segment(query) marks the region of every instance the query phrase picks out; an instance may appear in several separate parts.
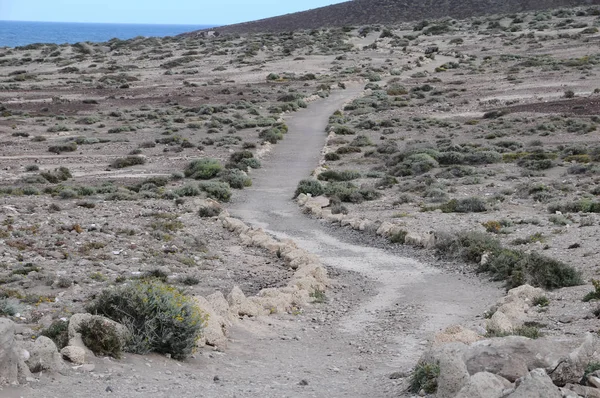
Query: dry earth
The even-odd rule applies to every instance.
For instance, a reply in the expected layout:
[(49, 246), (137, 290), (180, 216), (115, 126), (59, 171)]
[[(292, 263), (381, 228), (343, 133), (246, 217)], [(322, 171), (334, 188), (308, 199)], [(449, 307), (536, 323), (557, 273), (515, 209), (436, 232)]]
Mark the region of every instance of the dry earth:
[[(384, 30), (338, 30), (252, 35), (250, 37), (136, 39), (74, 46), (40, 45), (0, 50), (1, 294), (17, 306), (12, 318), (19, 324), (19, 338), (30, 339), (53, 320), (80, 311), (102, 289), (154, 272), (195, 294), (227, 291), (238, 284), (248, 295), (267, 287), (285, 286), (293, 271), (268, 251), (244, 246), (216, 218), (198, 216), (199, 197), (229, 200), (229, 189), (216, 180), (240, 183), (227, 207), (233, 215), (282, 239), (292, 238), (299, 246), (319, 256), (328, 269), (332, 284), (324, 300), (287, 314), (242, 319), (232, 329), (226, 350), (203, 349), (182, 363), (161, 356), (126, 355), (124, 359), (94, 358), (92, 367), (72, 367), (63, 374), (37, 374), (26, 386), (1, 389), (0, 397), (116, 396), (404, 396), (407, 376), (435, 333), (458, 322), (484, 335), (484, 313), (503, 293), (498, 283), (475, 274), (473, 265), (438, 260), (432, 253), (306, 217), (291, 199), (299, 179), (306, 178), (319, 163), (320, 151), (339, 153), (341, 159), (321, 161), (321, 170), (353, 170), (360, 174), (352, 183), (373, 194), (375, 200), (343, 204), (349, 215), (374, 220), (376, 226), (390, 221), (413, 232), (479, 230), (526, 251), (538, 250), (578, 268), (587, 282), (597, 274), (597, 222), (593, 214), (548, 211), (557, 202), (595, 201), (598, 159), (598, 14), (576, 10), (433, 23), (444, 35), (419, 35), (411, 23)], [(578, 336), (598, 329), (594, 302), (581, 303), (591, 284), (548, 291), (549, 307), (536, 307), (527, 314), (545, 334)], [(408, 167), (409, 175), (389, 159), (410, 149), (489, 157), (492, 161), (445, 165), (436, 161), (427, 169)], [(216, 158), (227, 170), (246, 169), (253, 182), (250, 188), (244, 171), (225, 172), (200, 183), (182, 174), (192, 159)], [(486, 211), (475, 213), (444, 213), (432, 208), (453, 198), (482, 197)], [(325, 133), (328, 123), (352, 130), (353, 135)], [(138, 163), (121, 168), (112, 162), (130, 156)], [(498, 221), (499, 229), (487, 233), (481, 223)], [(427, 58), (425, 49), (435, 46), (439, 51)]]

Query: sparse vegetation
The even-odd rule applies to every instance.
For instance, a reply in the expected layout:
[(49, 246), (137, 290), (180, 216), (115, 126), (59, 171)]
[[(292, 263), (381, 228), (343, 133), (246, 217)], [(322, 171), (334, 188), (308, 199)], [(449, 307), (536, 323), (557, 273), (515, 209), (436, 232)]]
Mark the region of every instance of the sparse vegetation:
[(131, 338), (126, 345), (126, 350), (136, 353), (144, 354), (149, 352), (166, 353), (170, 354), (176, 359), (184, 359), (191, 354), (202, 331), (205, 320), (204, 316), (195, 305), (190, 297), (186, 295), (176, 288), (166, 285), (161, 282), (148, 280), (136, 282), (126, 285), (104, 290), (95, 301), (88, 306), (88, 312), (105, 316), (127, 326), (131, 334)]

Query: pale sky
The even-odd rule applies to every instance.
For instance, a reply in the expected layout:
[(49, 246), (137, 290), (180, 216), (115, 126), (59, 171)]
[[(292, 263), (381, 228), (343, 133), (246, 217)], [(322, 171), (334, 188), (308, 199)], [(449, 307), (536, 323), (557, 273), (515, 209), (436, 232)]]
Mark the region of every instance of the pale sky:
[(140, 23), (163, 24), (210, 24), (219, 25), (237, 23), (320, 7), (343, 2), (343, 0), (255, 0), (251, 1), (237, 0), (0, 0), (0, 20), (72, 22)]

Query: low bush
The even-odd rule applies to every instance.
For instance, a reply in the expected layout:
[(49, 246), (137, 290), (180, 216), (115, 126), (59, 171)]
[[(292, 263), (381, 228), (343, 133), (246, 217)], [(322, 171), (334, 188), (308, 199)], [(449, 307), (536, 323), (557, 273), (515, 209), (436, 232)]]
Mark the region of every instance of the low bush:
[(59, 351), (63, 348), (68, 345), (69, 339), (68, 332), (68, 328), (69, 322), (59, 319), (52, 322), (48, 328), (44, 329), (41, 333), (42, 336), (45, 336), (53, 340)]
[(438, 378), (440, 374), (440, 367), (438, 363), (419, 362), (414, 369), (410, 377), (410, 384), (408, 388), (409, 392), (417, 395), (422, 390), (427, 394), (432, 394), (436, 393), (438, 386)]
[(126, 343), (120, 335), (115, 325), (103, 319), (95, 317), (81, 323), (80, 328), (81, 337), (86, 347), (90, 349), (96, 356), (109, 356), (115, 358), (120, 358)]
[(338, 153), (332, 152), (325, 154), (324, 158), (328, 161), (336, 161), (341, 159), (341, 157)]
[(195, 160), (188, 164), (184, 172), (185, 176), (189, 178), (199, 179), (206, 180), (211, 179), (217, 176), (221, 171), (222, 167), (218, 160), (210, 158), (204, 158)]
[(12, 298), (2, 297), (0, 300), (0, 316), (13, 316), (19, 312), (20, 312), (20, 304), (18, 299)]
[(322, 181), (349, 181), (360, 178), (362, 176), (359, 172), (351, 170), (337, 171), (332, 170), (328, 170), (319, 174), (317, 178)]
[(117, 169), (119, 169), (133, 166), (138, 165), (142, 165), (146, 163), (146, 161), (145, 157), (139, 156), (127, 156), (127, 157), (115, 159), (110, 165), (110, 167)]
[(482, 199), (475, 197), (469, 197), (471, 198), (457, 199), (453, 199), (439, 207), (444, 213), (464, 213), (479, 212), (483, 212), (487, 211), (487, 207), (485, 203)]
[[(559, 261), (534, 252), (528, 253), (522, 251), (503, 248), (499, 241), (483, 233), (473, 232), (437, 237), (436, 243), (436, 253), (442, 257), (457, 259), (473, 263), (480, 264), (478, 271), (488, 273), (493, 280), (505, 281), (508, 288), (519, 286), (526, 283), (547, 289), (556, 289), (562, 287), (580, 285), (582, 281), (580, 273), (572, 267)], [(487, 259), (482, 265), (481, 260), (485, 253)]]
[(202, 332), (206, 318), (191, 298), (178, 289), (155, 280), (145, 280), (118, 287), (104, 290), (87, 308), (89, 312), (105, 316), (126, 326), (131, 334), (131, 339), (127, 343), (125, 349), (131, 352), (142, 354), (153, 352), (169, 354), (175, 359), (184, 359), (191, 355)]
[(583, 301), (586, 302), (593, 300), (600, 300), (600, 280), (592, 279), (592, 283), (595, 290), (591, 291), (584, 296)]
[(252, 181), (244, 171), (237, 169), (229, 169), (223, 171), (220, 175), (220, 179), (225, 182), (228, 183), (231, 188), (238, 189), (242, 189), (248, 187), (252, 185)]
[(208, 197), (217, 200), (224, 202), (228, 202), (231, 198), (232, 193), (229, 185), (225, 182), (220, 182), (213, 181), (209, 182), (201, 182), (199, 185), (200, 190), (206, 193)]
[(54, 145), (49, 147), (47, 151), (58, 154), (65, 152), (73, 152), (77, 150), (78, 148), (77, 144), (74, 142), (72, 142), (68, 144)]
[(559, 211), (563, 213), (600, 213), (600, 202), (596, 202), (589, 200), (583, 200), (579, 201), (558, 203), (554, 203), (548, 206), (549, 213), (555, 213)]
[(283, 139), (284, 134), (287, 133), (288, 129), (287, 125), (283, 124), (279, 124), (261, 131), (259, 134), (259, 138), (266, 142), (270, 142), (272, 144), (276, 144), (279, 140)]
[(302, 179), (298, 184), (296, 191), (295, 190), (294, 198), (301, 194), (301, 193), (305, 194), (309, 194), (314, 197), (318, 196), (323, 195), (324, 191), (324, 187), (319, 181), (311, 179)]
[(62, 181), (66, 181), (70, 178), (73, 178), (73, 176), (68, 168), (64, 167), (60, 167), (52, 171), (48, 171), (40, 173), (43, 178), (50, 183), (56, 184)]

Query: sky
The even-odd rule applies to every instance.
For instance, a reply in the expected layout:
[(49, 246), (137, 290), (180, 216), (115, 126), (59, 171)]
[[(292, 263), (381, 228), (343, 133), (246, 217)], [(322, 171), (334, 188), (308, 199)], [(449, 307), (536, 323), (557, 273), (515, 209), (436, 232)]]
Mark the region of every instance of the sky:
[(223, 25), (254, 20), (340, 3), (346, 0), (304, 0), (300, 1), (286, 0), (126, 0), (0, 0), (0, 20), (35, 21), (68, 22), (142, 23), (161, 24)]

